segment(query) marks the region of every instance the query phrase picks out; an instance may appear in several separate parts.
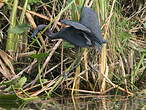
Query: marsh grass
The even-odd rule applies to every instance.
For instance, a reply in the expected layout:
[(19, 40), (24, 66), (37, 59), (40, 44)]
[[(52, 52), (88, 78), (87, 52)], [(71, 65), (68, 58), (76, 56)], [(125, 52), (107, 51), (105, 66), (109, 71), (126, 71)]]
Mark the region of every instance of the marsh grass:
[[(146, 65), (146, 47), (144, 27), (145, 19), (144, 13), (146, 7), (144, 3), (140, 5), (140, 7), (135, 10), (128, 12), (131, 13), (127, 16), (126, 8), (132, 4), (126, 4), (122, 5), (123, 1), (115, 0), (99, 0), (93, 1), (85, 0), (69, 0), (61, 2), (58, 0), (53, 0), (47, 3), (42, 1), (34, 2), (33, 0), (28, 2), (27, 0), (23, 3), (20, 1), (14, 0), (14, 2), (7, 2), (7, 6), (12, 8), (12, 12), (10, 9), (10, 28), (14, 29), (17, 33), (10, 33), (7, 28), (3, 31), (7, 41), (5, 46), (7, 51), (2, 51), (6, 49), (4, 47), (0, 52), (0, 70), (1, 80), (0, 86), (3, 93), (7, 92), (11, 94), (12, 90), (18, 96), (22, 98), (41, 95), (50, 97), (54, 95), (72, 95), (80, 93), (95, 94), (109, 94), (132, 95), (145, 89)], [(92, 7), (97, 13), (104, 38), (108, 40), (108, 43), (103, 45), (101, 52), (97, 52), (94, 48), (73, 48), (73, 46), (61, 40), (56, 40), (52, 41), (43, 35), (45, 29), (34, 38), (29, 37), (33, 30), (32, 28), (26, 30), (21, 33), (17, 32), (17, 28), (13, 28), (19, 24), (30, 24), (34, 28), (39, 24), (48, 24), (46, 28), (51, 28), (55, 33), (65, 26), (58, 21), (61, 19), (71, 19), (75, 21), (78, 21), (80, 17), (80, 12), (83, 6)], [(13, 50), (13, 54), (8, 53), (6, 52), (12, 50)], [(1, 28), (3, 28), (5, 24), (0, 24)], [(6, 9), (2, 12), (5, 16)], [(133, 1), (133, 5), (137, 5)], [(138, 86), (142, 84), (142, 88)], [(125, 14), (123, 14), (125, 10)]]

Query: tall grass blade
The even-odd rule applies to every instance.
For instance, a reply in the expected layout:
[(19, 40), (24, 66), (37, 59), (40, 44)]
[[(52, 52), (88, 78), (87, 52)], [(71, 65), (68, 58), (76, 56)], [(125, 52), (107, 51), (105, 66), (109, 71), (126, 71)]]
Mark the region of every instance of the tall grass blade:
[[(18, 38), (17, 34), (12, 33), (8, 31), (7, 40), (6, 46), (6, 50), (11, 51), (16, 51), (18, 42)], [(10, 24), (9, 29), (11, 29), (16, 26), (16, 22), (17, 12), (18, 0), (14, 0), (14, 3), (12, 11), (10, 18)]]

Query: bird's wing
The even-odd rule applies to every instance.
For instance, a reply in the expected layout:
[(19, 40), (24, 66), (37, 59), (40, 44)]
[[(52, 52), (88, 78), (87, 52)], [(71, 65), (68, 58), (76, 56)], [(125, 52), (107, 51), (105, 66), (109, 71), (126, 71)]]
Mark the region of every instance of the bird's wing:
[(61, 20), (61, 23), (71, 26), (75, 28), (86, 32), (91, 33), (91, 30), (87, 28), (87, 27), (83, 25), (78, 22), (76, 22), (64, 19), (65, 20)]
[(104, 43), (107, 41), (105, 40), (104, 40), (101, 34), (100, 28), (98, 20), (97, 15), (91, 8), (84, 7), (81, 13), (80, 21), (79, 22), (86, 27), (91, 30), (91, 32), (95, 35), (96, 39), (97, 39), (101, 42), (99, 43)]
[(83, 31), (75, 29), (76, 28), (70, 27), (65, 28), (62, 29), (58, 32), (53, 34), (52, 37), (53, 38), (60, 38), (65, 40), (76, 46), (81, 47), (87, 47), (92, 46), (92, 43), (90, 43), (91, 41), (90, 42), (87, 40), (88, 39), (84, 37), (86, 33), (83, 32)]
[[(88, 47), (92, 45), (89, 41), (85, 36), (87, 36), (85, 32), (77, 29), (73, 27), (66, 27), (68, 28), (64, 28), (59, 31), (60, 32), (52, 33), (47, 31), (46, 30), (45, 35), (52, 39), (63, 39), (67, 41), (76, 46), (81, 47)], [(47, 25), (43, 25), (42, 23), (42, 25), (38, 25), (38, 26), (34, 31), (31, 36), (32, 37), (36, 36), (39, 32), (43, 30)]]

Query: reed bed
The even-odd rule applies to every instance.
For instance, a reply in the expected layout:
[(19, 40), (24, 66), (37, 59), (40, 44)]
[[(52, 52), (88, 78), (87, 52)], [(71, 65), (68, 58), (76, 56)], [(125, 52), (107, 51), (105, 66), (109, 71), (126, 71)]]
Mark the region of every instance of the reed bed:
[[(16, 0), (11, 1), (0, 2), (1, 7), (0, 16), (1, 14), (0, 22), (1, 20), (0, 29), (0, 50), (0, 89), (1, 93), (13, 93), (22, 98), (28, 98), (36, 96), (46, 96), (50, 97), (55, 96), (68, 96), (82, 93), (87, 94), (104, 95), (102, 94), (111, 95), (135, 95), (136, 93), (145, 94), (146, 84), (145, 77), (146, 79), (146, 2), (143, 0), (139, 1), (119, 0), (62, 0), (64, 1), (56, 0), (35, 0), (37, 1), (29, 0), (20, 1)], [(40, 32), (34, 39), (30, 37), (34, 29), (40, 24), (47, 24), (50, 29), (55, 32), (56, 32), (65, 26), (58, 21), (61, 19), (68, 19), (78, 21), (80, 16), (80, 11), (83, 6), (90, 7), (97, 13), (99, 19), (102, 32), (104, 37), (108, 42), (104, 44), (101, 51), (98, 51), (94, 48), (77, 48), (67, 42), (60, 39), (56, 40), (51, 40)]]

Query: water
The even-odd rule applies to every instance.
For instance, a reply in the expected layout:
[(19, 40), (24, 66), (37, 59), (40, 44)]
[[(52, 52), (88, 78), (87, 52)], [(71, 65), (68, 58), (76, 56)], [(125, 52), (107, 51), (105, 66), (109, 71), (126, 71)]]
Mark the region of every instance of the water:
[(40, 100), (40, 99), (30, 102), (23, 102), (17, 99), (15, 100), (0, 100), (0, 110), (14, 110), (18, 109), (23, 110), (146, 110), (146, 96), (144, 99), (144, 96), (138, 97), (132, 97), (114, 96), (110, 96), (88, 95), (80, 95), (78, 96), (77, 96), (66, 98), (61, 97), (57, 98), (53, 98), (44, 100)]

